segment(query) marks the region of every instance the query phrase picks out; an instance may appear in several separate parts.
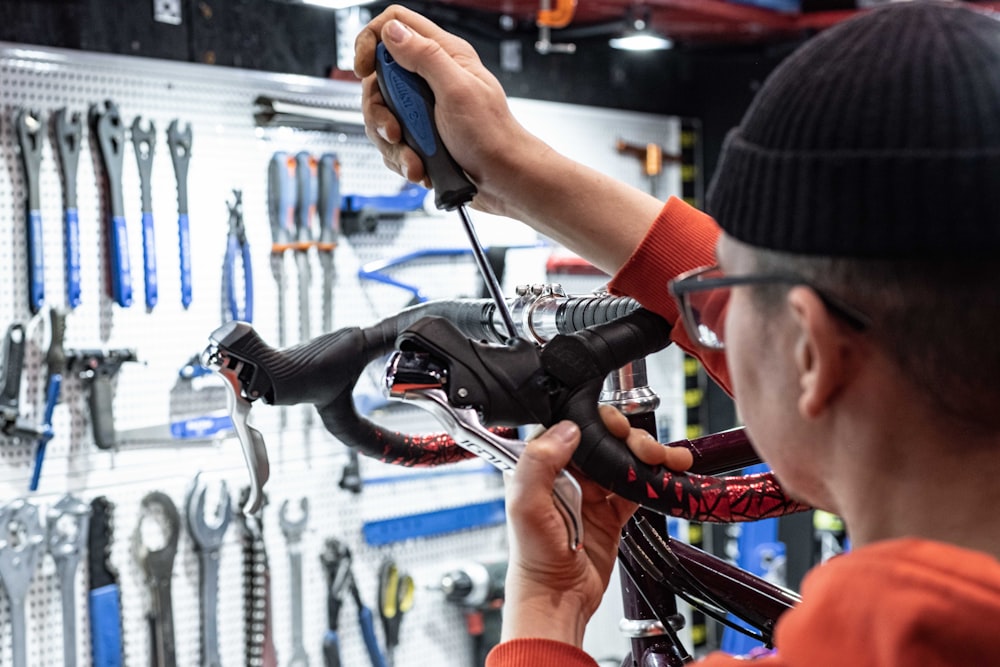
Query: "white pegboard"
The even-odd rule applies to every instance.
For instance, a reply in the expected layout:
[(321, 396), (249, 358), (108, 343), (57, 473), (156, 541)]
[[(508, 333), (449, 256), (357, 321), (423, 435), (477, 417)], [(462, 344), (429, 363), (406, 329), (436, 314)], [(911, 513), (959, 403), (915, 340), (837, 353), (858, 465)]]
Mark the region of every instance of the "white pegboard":
[[(87, 501), (104, 494), (116, 505), (113, 563), (120, 569), (126, 663), (149, 663), (149, 635), (145, 617), (148, 594), (133, 552), (141, 498), (152, 489), (167, 493), (183, 512), (184, 493), (199, 470), (209, 482), (226, 480), (234, 497), (247, 479), (238, 445), (232, 438), (205, 443), (133, 442), (120, 433), (167, 424), (178, 368), (206, 345), (208, 334), (219, 325), (221, 267), (227, 231), (227, 202), (233, 188), (242, 189), (244, 214), (253, 261), (256, 329), (267, 342), (277, 344), (277, 291), (269, 269), (270, 232), (267, 214), (267, 164), (274, 151), (336, 152), (341, 160), (341, 193), (386, 194), (399, 190), (403, 180), (388, 171), (362, 132), (334, 133), (255, 127), (252, 112), (254, 98), (264, 93), (350, 111), (359, 108), (360, 88), (354, 84), (132, 58), (0, 45), (0, 157), (8, 167), (0, 176), (0, 240), (7, 275), (0, 283), (0, 325), (28, 321), (22, 174), (10, 117), (18, 106), (39, 109), (47, 119), (60, 107), (86, 115), (90, 105), (108, 99), (117, 103), (127, 127), (137, 115), (156, 126), (152, 195), (159, 277), (159, 304), (149, 313), (142, 305), (142, 265), (138, 171), (130, 142), (125, 146), (123, 184), (135, 302), (129, 310), (113, 305), (104, 288), (103, 207), (99, 171), (88, 126), (77, 177), (82, 255), (82, 303), (67, 318), (66, 348), (136, 348), (141, 363), (125, 365), (117, 378), (114, 410), (122, 443), (118, 452), (94, 447), (84, 390), (76, 378), (65, 380), (39, 492), (27, 494), (35, 445), (0, 438), (0, 503), (23, 495), (44, 510), (70, 490)], [(263, 431), (271, 456), (270, 502), (263, 519), (270, 560), (275, 641), (281, 663), (291, 652), (288, 555), (277, 517), (281, 501), (309, 497), (312, 511), (303, 541), (304, 635), (312, 664), (321, 664), (320, 641), (326, 625), (325, 578), (318, 558), (326, 537), (338, 537), (354, 550), (354, 569), (364, 601), (374, 610), (378, 564), (390, 554), (416, 578), (417, 603), (403, 625), (400, 653), (407, 665), (468, 665), (472, 657), (461, 614), (430, 588), (447, 568), (465, 559), (492, 559), (505, 553), (503, 526), (377, 547), (366, 545), (360, 535), (364, 522), (502, 498), (500, 479), (475, 461), (457, 465), (462, 474), (444, 476), (362, 460), (362, 477), (377, 480), (356, 496), (336, 487), (347, 453), (313, 418), (313, 428), (306, 427), (306, 410), (287, 409), (287, 428), (281, 428), (280, 410), (255, 407), (254, 424)], [(457, 216), (427, 213), (380, 226), (375, 233), (343, 238), (336, 252), (337, 280), (334, 289), (334, 328), (371, 323), (404, 307), (410, 295), (394, 288), (357, 281), (357, 270), (366, 263), (427, 247), (468, 247)], [(676, 121), (659, 117), (512, 100), (512, 107), (525, 124), (574, 157), (642, 188), (640, 166), (614, 151), (615, 139), (677, 145)], [(29, 592), (28, 665), (58, 665), (62, 658), (61, 605), (53, 560), (44, 557)], [(193, 138), (188, 181), (194, 296), (190, 309), (180, 307), (176, 186), (164, 133), (172, 119), (191, 124)], [(199, 660), (198, 562), (187, 532), (181, 531), (172, 579), (178, 665), (195, 665)], [(243, 603), (241, 543), (235, 520), (222, 550), (218, 617), (223, 665), (243, 664)], [(40, 187), (48, 304), (64, 305), (61, 183), (51, 141), (44, 142)], [(431, 298), (475, 295), (480, 287), (471, 259), (419, 263), (394, 271), (396, 279), (418, 283)], [(22, 415), (35, 418), (44, 391), (46, 323), (36, 318), (30, 325), (31, 337), (22, 383)], [(531, 245), (544, 240), (523, 224), (472, 214), (484, 244)], [(512, 251), (503, 288), (544, 281), (545, 247)], [(347, 600), (340, 619), (343, 662), (348, 665), (368, 664), (352, 601)], [(78, 664), (90, 665), (84, 566), (77, 574)], [(286, 258), (289, 343), (297, 337), (297, 284), (294, 260)], [(9, 606), (0, 595), (0, 665), (11, 661)], [(313, 257), (311, 290), (313, 335), (319, 335), (322, 271)], [(427, 416), (405, 412), (406, 431), (437, 431)], [(669, 168), (663, 177), (673, 184), (677, 172)]]

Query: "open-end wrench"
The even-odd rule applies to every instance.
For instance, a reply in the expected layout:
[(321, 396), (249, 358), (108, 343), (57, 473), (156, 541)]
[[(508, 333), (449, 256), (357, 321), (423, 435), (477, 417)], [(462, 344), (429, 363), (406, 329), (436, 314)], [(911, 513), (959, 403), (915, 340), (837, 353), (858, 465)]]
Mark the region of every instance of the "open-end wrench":
[(88, 535), (89, 518), (91, 513), (90, 506), (79, 498), (71, 494), (67, 494), (51, 507), (47, 514), (46, 538), (48, 550), (55, 563), (60, 584), (62, 607), (64, 653), (63, 667), (75, 667), (77, 663), (76, 616), (76, 597), (75, 593), (76, 573)]
[(291, 519), (288, 512), (289, 500), (282, 501), (279, 516), (279, 524), (286, 541), (290, 560), (293, 652), (288, 665), (294, 667), (306, 667), (309, 663), (308, 655), (304, 646), (302, 588), (302, 554), (301, 539), (309, 518), (309, 502), (307, 497), (302, 497), (299, 502), (301, 516), (296, 520)]
[[(172, 574), (180, 528), (180, 516), (172, 500), (163, 492), (153, 491), (144, 496), (141, 505), (141, 517), (135, 533), (136, 556), (142, 568), (151, 596), (151, 609), (148, 617), (151, 635), (150, 663), (152, 667), (176, 667), (176, 654), (172, 607)], [(150, 520), (155, 521), (162, 533), (152, 539), (162, 544), (156, 548), (150, 548), (146, 541), (144, 526)]]
[(110, 254), (111, 288), (111, 296), (120, 307), (131, 307), (132, 297), (131, 267), (128, 245), (122, 186), (122, 177), (125, 136), (125, 129), (117, 105), (109, 100), (100, 105), (96, 104), (91, 106), (89, 116), (92, 133), (96, 138), (105, 173), (110, 213), (108, 246)]
[(182, 131), (179, 121), (175, 119), (169, 124), (167, 132), (167, 141), (170, 151), (177, 184), (179, 251), (180, 262), (181, 298), (182, 305), (186, 310), (192, 302), (191, 245), (188, 212), (188, 198), (187, 181), (192, 141), (191, 127), (189, 122)]
[(229, 494), (225, 481), (221, 483), (218, 502), (215, 512), (215, 525), (210, 525), (205, 519), (205, 505), (207, 486), (201, 481), (200, 472), (195, 478), (185, 500), (187, 527), (199, 556), (200, 572), (200, 589), (202, 629), (202, 667), (220, 667), (221, 662), (219, 652), (217, 615), (219, 564), (223, 538), (232, 517)]
[(17, 499), (0, 509), (0, 578), (10, 600), (12, 641), (13, 667), (28, 667), (25, 604), (27, 594), (43, 549), (44, 534), (38, 515), (38, 508), (22, 499)]
[(76, 308), (81, 302), (81, 277), (79, 223), (77, 201), (77, 173), (82, 140), (82, 121), (79, 112), (70, 113), (63, 107), (53, 114), (53, 132), (63, 188), (64, 225), (66, 269), (67, 305), (70, 309)]
[(44, 135), (44, 128), (39, 111), (21, 108), (16, 111), (14, 119), (18, 149), (23, 170), (26, 190), (25, 206), (26, 216), (26, 232), (28, 255), (28, 292), (30, 309), (33, 315), (39, 311), (45, 299), (44, 268), (44, 253), (39, 182), (39, 173)]
[(148, 312), (157, 304), (158, 292), (154, 229), (151, 196), (151, 176), (153, 160), (155, 152), (156, 130), (153, 122), (149, 121), (147, 129), (142, 128), (142, 116), (136, 116), (131, 127), (131, 138), (137, 161), (140, 180), (144, 274), (145, 304)]

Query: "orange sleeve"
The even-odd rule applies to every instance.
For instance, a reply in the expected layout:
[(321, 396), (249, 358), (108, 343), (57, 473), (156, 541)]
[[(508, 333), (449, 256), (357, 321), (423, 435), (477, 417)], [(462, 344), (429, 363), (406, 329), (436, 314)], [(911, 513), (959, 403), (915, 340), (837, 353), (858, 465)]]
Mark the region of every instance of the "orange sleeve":
[(709, 374), (726, 390), (730, 391), (730, 380), (723, 353), (705, 350), (691, 341), (679, 318), (678, 308), (667, 287), (668, 282), (679, 274), (698, 267), (716, 264), (715, 247), (721, 231), (715, 221), (709, 216), (676, 197), (670, 197), (642, 241), (609, 284), (609, 289), (613, 294), (630, 296), (648, 309), (660, 315), (673, 325), (671, 339), (684, 350), (699, 358)]
[(547, 639), (531, 638), (519, 638), (500, 643), (491, 650), (486, 659), (485, 667), (517, 667), (549, 665), (561, 667), (597, 667), (597, 663), (588, 655), (581, 650), (569, 644)]

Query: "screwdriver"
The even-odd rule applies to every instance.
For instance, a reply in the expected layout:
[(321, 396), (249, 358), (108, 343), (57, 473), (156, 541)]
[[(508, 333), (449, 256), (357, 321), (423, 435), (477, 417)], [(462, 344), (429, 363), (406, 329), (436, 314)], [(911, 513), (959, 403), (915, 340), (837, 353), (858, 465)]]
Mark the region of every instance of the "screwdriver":
[(477, 195), (477, 189), (444, 146), (434, 122), (434, 96), (429, 86), (423, 78), (397, 64), (383, 44), (379, 43), (376, 50), (376, 71), (379, 88), (385, 103), (400, 123), (405, 143), (419, 155), (435, 192), (435, 205), (440, 210), (457, 210), (471, 244), (472, 252), (481, 274), (511, 339), (517, 338), (517, 331), (509, 308), (504, 298), (497, 278), (480, 243), (465, 205)]

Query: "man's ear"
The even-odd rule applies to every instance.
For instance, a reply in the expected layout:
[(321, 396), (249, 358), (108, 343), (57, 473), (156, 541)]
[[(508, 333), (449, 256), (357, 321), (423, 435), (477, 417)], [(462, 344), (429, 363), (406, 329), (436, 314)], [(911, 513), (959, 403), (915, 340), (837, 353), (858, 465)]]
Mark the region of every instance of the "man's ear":
[(850, 341), (846, 337), (842, 323), (831, 313), (817, 293), (808, 287), (793, 287), (786, 296), (797, 331), (794, 346), (794, 360), (799, 378), (800, 392), (798, 403), (800, 412), (804, 418), (816, 418), (826, 409), (845, 383), (849, 367), (848, 358)]

